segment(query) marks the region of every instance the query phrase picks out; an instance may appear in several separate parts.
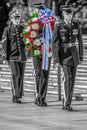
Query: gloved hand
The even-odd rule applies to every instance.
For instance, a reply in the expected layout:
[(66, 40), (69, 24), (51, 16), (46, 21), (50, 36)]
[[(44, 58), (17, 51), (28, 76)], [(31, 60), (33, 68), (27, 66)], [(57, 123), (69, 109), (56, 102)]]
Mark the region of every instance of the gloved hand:
[(8, 64), (8, 66), (10, 62), (5, 60), (4, 59), (3, 64)]
[(57, 69), (58, 67), (59, 65), (60, 67), (60, 63), (55, 63), (57, 64), (53, 64), (53, 69)]

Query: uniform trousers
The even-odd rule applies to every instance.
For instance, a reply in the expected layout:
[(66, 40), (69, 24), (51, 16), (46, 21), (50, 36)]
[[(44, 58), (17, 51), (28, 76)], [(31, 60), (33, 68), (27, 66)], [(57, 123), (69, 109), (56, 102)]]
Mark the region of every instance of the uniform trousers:
[(26, 62), (22, 62), (10, 61), (10, 64), (12, 76), (12, 92), (13, 96), (15, 96), (17, 98), (22, 98), (23, 92), (23, 87), (24, 75)]
[(71, 104), (73, 93), (74, 85), (75, 81), (76, 71), (77, 67), (75, 66), (62, 65), (63, 73), (63, 107), (70, 106)]
[(35, 57), (33, 57), (33, 61), (35, 72), (35, 86), (36, 94), (36, 98), (41, 98), (39, 99), (45, 101), (46, 97), (47, 90), (48, 86), (49, 74), (50, 70), (50, 66), (51, 58), (49, 58), (48, 65), (48, 70), (46, 71), (47, 70), (43, 70), (41, 69), (41, 65), (42, 61), (41, 58)]

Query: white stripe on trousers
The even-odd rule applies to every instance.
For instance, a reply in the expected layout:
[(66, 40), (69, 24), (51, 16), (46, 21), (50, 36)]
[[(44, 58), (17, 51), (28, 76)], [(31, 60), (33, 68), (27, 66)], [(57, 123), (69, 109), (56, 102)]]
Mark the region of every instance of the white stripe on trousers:
[(62, 80), (63, 92), (64, 103), (64, 107), (66, 104), (66, 99), (65, 86), (65, 76), (62, 68)]

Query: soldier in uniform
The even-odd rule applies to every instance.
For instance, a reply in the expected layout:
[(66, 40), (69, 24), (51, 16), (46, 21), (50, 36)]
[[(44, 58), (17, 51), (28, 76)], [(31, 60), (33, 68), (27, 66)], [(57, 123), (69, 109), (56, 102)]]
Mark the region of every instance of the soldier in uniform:
[[(52, 42), (53, 50), (53, 56), (54, 64), (58, 66), (60, 64), (62, 66), (63, 74), (63, 108), (61, 109), (66, 110), (70, 111), (73, 110), (71, 106), (70, 106), (71, 104), (73, 92), (75, 79), (76, 73), (77, 65), (83, 61), (83, 48), (82, 35), (80, 26), (78, 22), (74, 19), (73, 18), (73, 8), (67, 5), (63, 5), (65, 6), (61, 6), (62, 16), (63, 19), (61, 19), (60, 23), (56, 22), (55, 25), (53, 37), (53, 44)], [(78, 41), (78, 46), (76, 46), (76, 38)]]
[(2, 38), (2, 42), (3, 54), (2, 53), (3, 59), (4, 64), (7, 61), (9, 64), (11, 68), (12, 76), (12, 91), (13, 97), (12, 99), (13, 103), (19, 103), (23, 102), (21, 100), (23, 93), (23, 86), (24, 74), (26, 62), (25, 45), (23, 41), (23, 35), (22, 37), (23, 28), (20, 24), (21, 16), (21, 12), (17, 9), (16, 8), (12, 10), (9, 14), (10, 19), (12, 23), (11, 25), (7, 26), (4, 30)]
[[(46, 107), (47, 105), (46, 101), (46, 97), (48, 85), (49, 74), (50, 70), (50, 66), (51, 58), (48, 58), (48, 70), (42, 70), (41, 67), (42, 63), (42, 59), (39, 57), (33, 57), (33, 62), (35, 74), (34, 77), (35, 75), (35, 103), (37, 106)], [(36, 9), (42, 7), (43, 5), (38, 6), (38, 1), (36, 4), (31, 1), (32, 2), (32, 6), (31, 4), (29, 8), (30, 10), (30, 15), (32, 15), (34, 10), (35, 10), (35, 8), (36, 6)], [(41, 33), (38, 35), (43, 35)]]

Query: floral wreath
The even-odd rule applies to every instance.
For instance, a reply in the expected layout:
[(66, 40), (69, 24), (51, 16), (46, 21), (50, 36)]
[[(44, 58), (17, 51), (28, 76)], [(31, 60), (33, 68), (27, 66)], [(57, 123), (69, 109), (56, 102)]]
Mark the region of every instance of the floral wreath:
[(37, 56), (42, 57), (42, 50), (41, 52), (42, 48), (42, 39), (38, 37), (40, 36), (38, 35), (40, 30), (41, 31), (43, 28), (43, 23), (40, 22), (38, 18), (39, 11), (35, 11), (33, 15), (29, 18), (27, 25), (25, 25), (23, 33), (25, 45), (27, 47), (30, 52), (32, 56)]
[[(25, 25), (23, 33), (25, 46), (27, 47), (30, 52), (32, 56), (37, 56), (41, 58), (42, 58), (43, 53), (43, 49), (42, 45), (44, 44), (43, 41), (43, 35), (41, 36), (38, 35), (42, 32), (43, 34), (43, 30), (44, 24), (45, 26), (47, 22), (51, 24), (52, 28), (53, 26), (52, 22), (53, 24), (54, 22), (54, 15), (53, 11), (52, 11), (48, 9), (43, 9), (45, 10), (36, 10), (33, 14), (29, 19), (26, 25)], [(49, 53), (51, 49), (52, 48), (49, 48)]]

